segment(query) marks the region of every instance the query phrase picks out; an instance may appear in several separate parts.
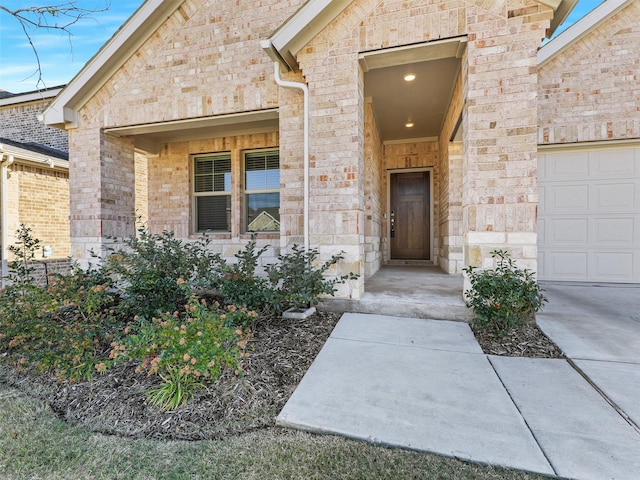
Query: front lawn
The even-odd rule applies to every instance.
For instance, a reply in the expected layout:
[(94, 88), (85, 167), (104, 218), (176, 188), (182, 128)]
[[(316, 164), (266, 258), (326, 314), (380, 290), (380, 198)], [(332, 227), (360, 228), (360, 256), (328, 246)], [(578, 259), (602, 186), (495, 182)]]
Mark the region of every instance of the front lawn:
[(476, 479), (531, 480), (544, 478), (537, 475), (472, 464), (434, 455), (387, 448), (331, 436), (322, 436), (281, 429), (272, 426), (241, 435), (231, 435), (216, 441), (173, 441), (143, 440), (117, 436), (97, 434), (69, 424), (56, 417), (46, 403), (16, 389), (0, 383), (0, 470), (3, 480), (45, 479), (50, 480), (120, 479), (133, 480), (176, 479), (389, 479)]

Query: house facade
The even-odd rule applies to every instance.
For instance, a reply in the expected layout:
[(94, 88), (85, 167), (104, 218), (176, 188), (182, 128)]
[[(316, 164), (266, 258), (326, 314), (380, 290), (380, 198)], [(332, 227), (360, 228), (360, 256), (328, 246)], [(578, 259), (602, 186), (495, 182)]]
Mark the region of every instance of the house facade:
[(230, 258), (257, 232), (258, 243), (272, 245), (263, 261), (267, 262), (294, 243), (319, 248), (321, 260), (343, 251), (345, 257), (334, 273), (356, 272), (360, 278), (340, 287), (337, 297), (358, 299), (364, 292), (364, 280), (386, 263), (433, 264), (452, 274), (460, 274), (465, 265), (492, 266), (491, 250), (505, 248), (525, 267), (538, 270), (538, 160), (539, 114), (538, 49), (543, 39), (555, 29), (575, 4), (573, 0), (325, 1), (253, 1), (251, 10), (239, 2), (147, 0), (59, 95), (44, 114), (44, 122), (69, 132), (72, 254), (88, 262), (87, 251), (104, 249), (110, 238), (132, 235), (138, 211), (152, 231), (173, 230), (179, 238), (194, 239), (206, 234), (217, 251)]
[(38, 121), (38, 117), (60, 91), (61, 86), (41, 91), (17, 94), (3, 93), (0, 99), (0, 257), (2, 261), (2, 285), (7, 274), (8, 261), (13, 260), (8, 247), (16, 242), (15, 234), (22, 224), (32, 229), (32, 235), (41, 241), (42, 249), (36, 256), (36, 260), (47, 263), (51, 271), (66, 266), (71, 252), (69, 226), (69, 170), (67, 150), (67, 132), (44, 125)]
[(640, 283), (640, 55), (640, 3), (629, 0), (608, 0), (539, 51), (538, 90), (538, 180), (540, 199), (538, 231), (538, 272), (541, 279), (569, 281)]

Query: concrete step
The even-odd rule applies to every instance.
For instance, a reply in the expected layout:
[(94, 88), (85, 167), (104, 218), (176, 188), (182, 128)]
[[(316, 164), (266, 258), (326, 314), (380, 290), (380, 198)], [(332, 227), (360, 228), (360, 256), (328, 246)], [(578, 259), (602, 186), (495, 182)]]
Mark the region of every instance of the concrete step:
[(457, 299), (449, 297), (430, 296), (425, 298), (419, 298), (414, 295), (405, 297), (396, 295), (373, 294), (366, 292), (360, 300), (336, 299), (327, 299), (322, 301), (320, 308), (325, 310), (337, 312), (369, 313), (412, 318), (425, 318), (439, 320), (470, 322), (472, 318), (472, 310), (466, 307), (461, 297)]

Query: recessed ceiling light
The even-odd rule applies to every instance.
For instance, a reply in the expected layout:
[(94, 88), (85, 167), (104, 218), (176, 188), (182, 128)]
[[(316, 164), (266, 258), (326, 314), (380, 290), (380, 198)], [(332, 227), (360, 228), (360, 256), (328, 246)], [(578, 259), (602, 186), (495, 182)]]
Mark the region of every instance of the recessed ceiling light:
[(414, 123), (412, 122), (407, 122), (406, 124), (405, 122), (405, 127), (407, 128), (411, 128), (414, 127)]
[(404, 80), (408, 82), (415, 80), (416, 76), (415, 74), (411, 73), (410, 74), (406, 74), (404, 77)]

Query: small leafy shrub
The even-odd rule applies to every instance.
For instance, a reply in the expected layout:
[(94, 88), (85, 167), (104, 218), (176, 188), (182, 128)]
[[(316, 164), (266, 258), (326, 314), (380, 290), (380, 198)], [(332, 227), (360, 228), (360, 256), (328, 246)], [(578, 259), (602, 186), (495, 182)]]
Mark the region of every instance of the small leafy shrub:
[(48, 288), (34, 284), (30, 278), (31, 270), (30, 261), (34, 258), (39, 242), (31, 237), (30, 229), (22, 226), (18, 233), (20, 244), (12, 250), (17, 260), (11, 264), (10, 284), (0, 298), (0, 348), (13, 363), (20, 368), (32, 368), (37, 371), (55, 373), (58, 377), (77, 380), (90, 378), (95, 371), (94, 367), (101, 355), (106, 351), (118, 328), (114, 313), (118, 298), (112, 290), (111, 279), (100, 270), (83, 270), (74, 265), (69, 275), (52, 275)]
[(265, 269), (273, 289), (278, 292), (277, 301), (275, 307), (277, 311), (290, 307), (298, 309), (304, 309), (317, 304), (321, 294), (332, 295), (336, 292), (335, 285), (359, 277), (353, 273), (329, 279), (324, 277), (324, 273), (345, 257), (341, 254), (333, 256), (328, 260), (316, 267), (316, 262), (319, 252), (316, 248), (305, 252), (303, 248), (297, 245), (293, 245), (291, 253), (278, 255), (279, 263), (266, 265)]
[(209, 288), (216, 283), (215, 273), (220, 270), (216, 268), (222, 261), (219, 255), (213, 253), (208, 249), (209, 241), (205, 240), (186, 242), (175, 238), (174, 233), (165, 231), (161, 234), (150, 234), (144, 226), (138, 229), (138, 235), (125, 240), (125, 248), (113, 250), (107, 262), (108, 271), (116, 274), (122, 291), (123, 303), (122, 308), (130, 316), (138, 315), (146, 319), (165, 311), (173, 311), (185, 305), (194, 288)]
[(238, 374), (242, 372), (241, 361), (247, 355), (247, 343), (251, 337), (251, 331), (246, 326), (252, 324), (258, 313), (230, 306), (224, 309), (216, 305), (209, 307), (195, 297), (191, 297), (183, 312), (165, 313), (148, 321), (142, 320), (138, 326), (132, 326), (126, 329), (125, 336), (121, 342), (113, 342), (109, 361), (96, 365), (96, 369), (101, 372), (106, 370), (112, 363), (128, 359), (138, 360), (137, 370), (152, 375), (159, 374), (164, 381), (163, 385), (150, 393), (151, 402), (167, 409), (180, 405), (193, 394), (195, 389), (200, 388), (206, 383), (215, 381), (226, 368)]
[(547, 301), (536, 282), (533, 272), (527, 269), (519, 269), (506, 251), (500, 250), (491, 251), (492, 258), (498, 258), (496, 268), (492, 270), (479, 270), (471, 266), (464, 269), (471, 282), (471, 288), (465, 292), (467, 307), (473, 308), (474, 314), (473, 322), (478, 327), (488, 329), (499, 335), (504, 335), (513, 329), (523, 326), (526, 322), (534, 319), (535, 313), (542, 309), (543, 303)]
[(26, 287), (31, 287), (33, 283), (32, 275), (34, 272), (33, 262), (37, 251), (41, 243), (39, 239), (33, 237), (31, 228), (27, 227), (22, 223), (16, 233), (17, 240), (15, 244), (9, 246), (9, 251), (14, 254), (15, 258), (9, 265), (10, 269), (9, 280), (15, 288)]
[(235, 254), (237, 261), (231, 264), (221, 261), (218, 267), (218, 281), (217, 288), (220, 294), (224, 297), (225, 303), (243, 307), (261, 312), (269, 310), (276, 294), (266, 279), (259, 276), (256, 272), (260, 256), (267, 250), (268, 245), (258, 249), (255, 234), (240, 252)]

